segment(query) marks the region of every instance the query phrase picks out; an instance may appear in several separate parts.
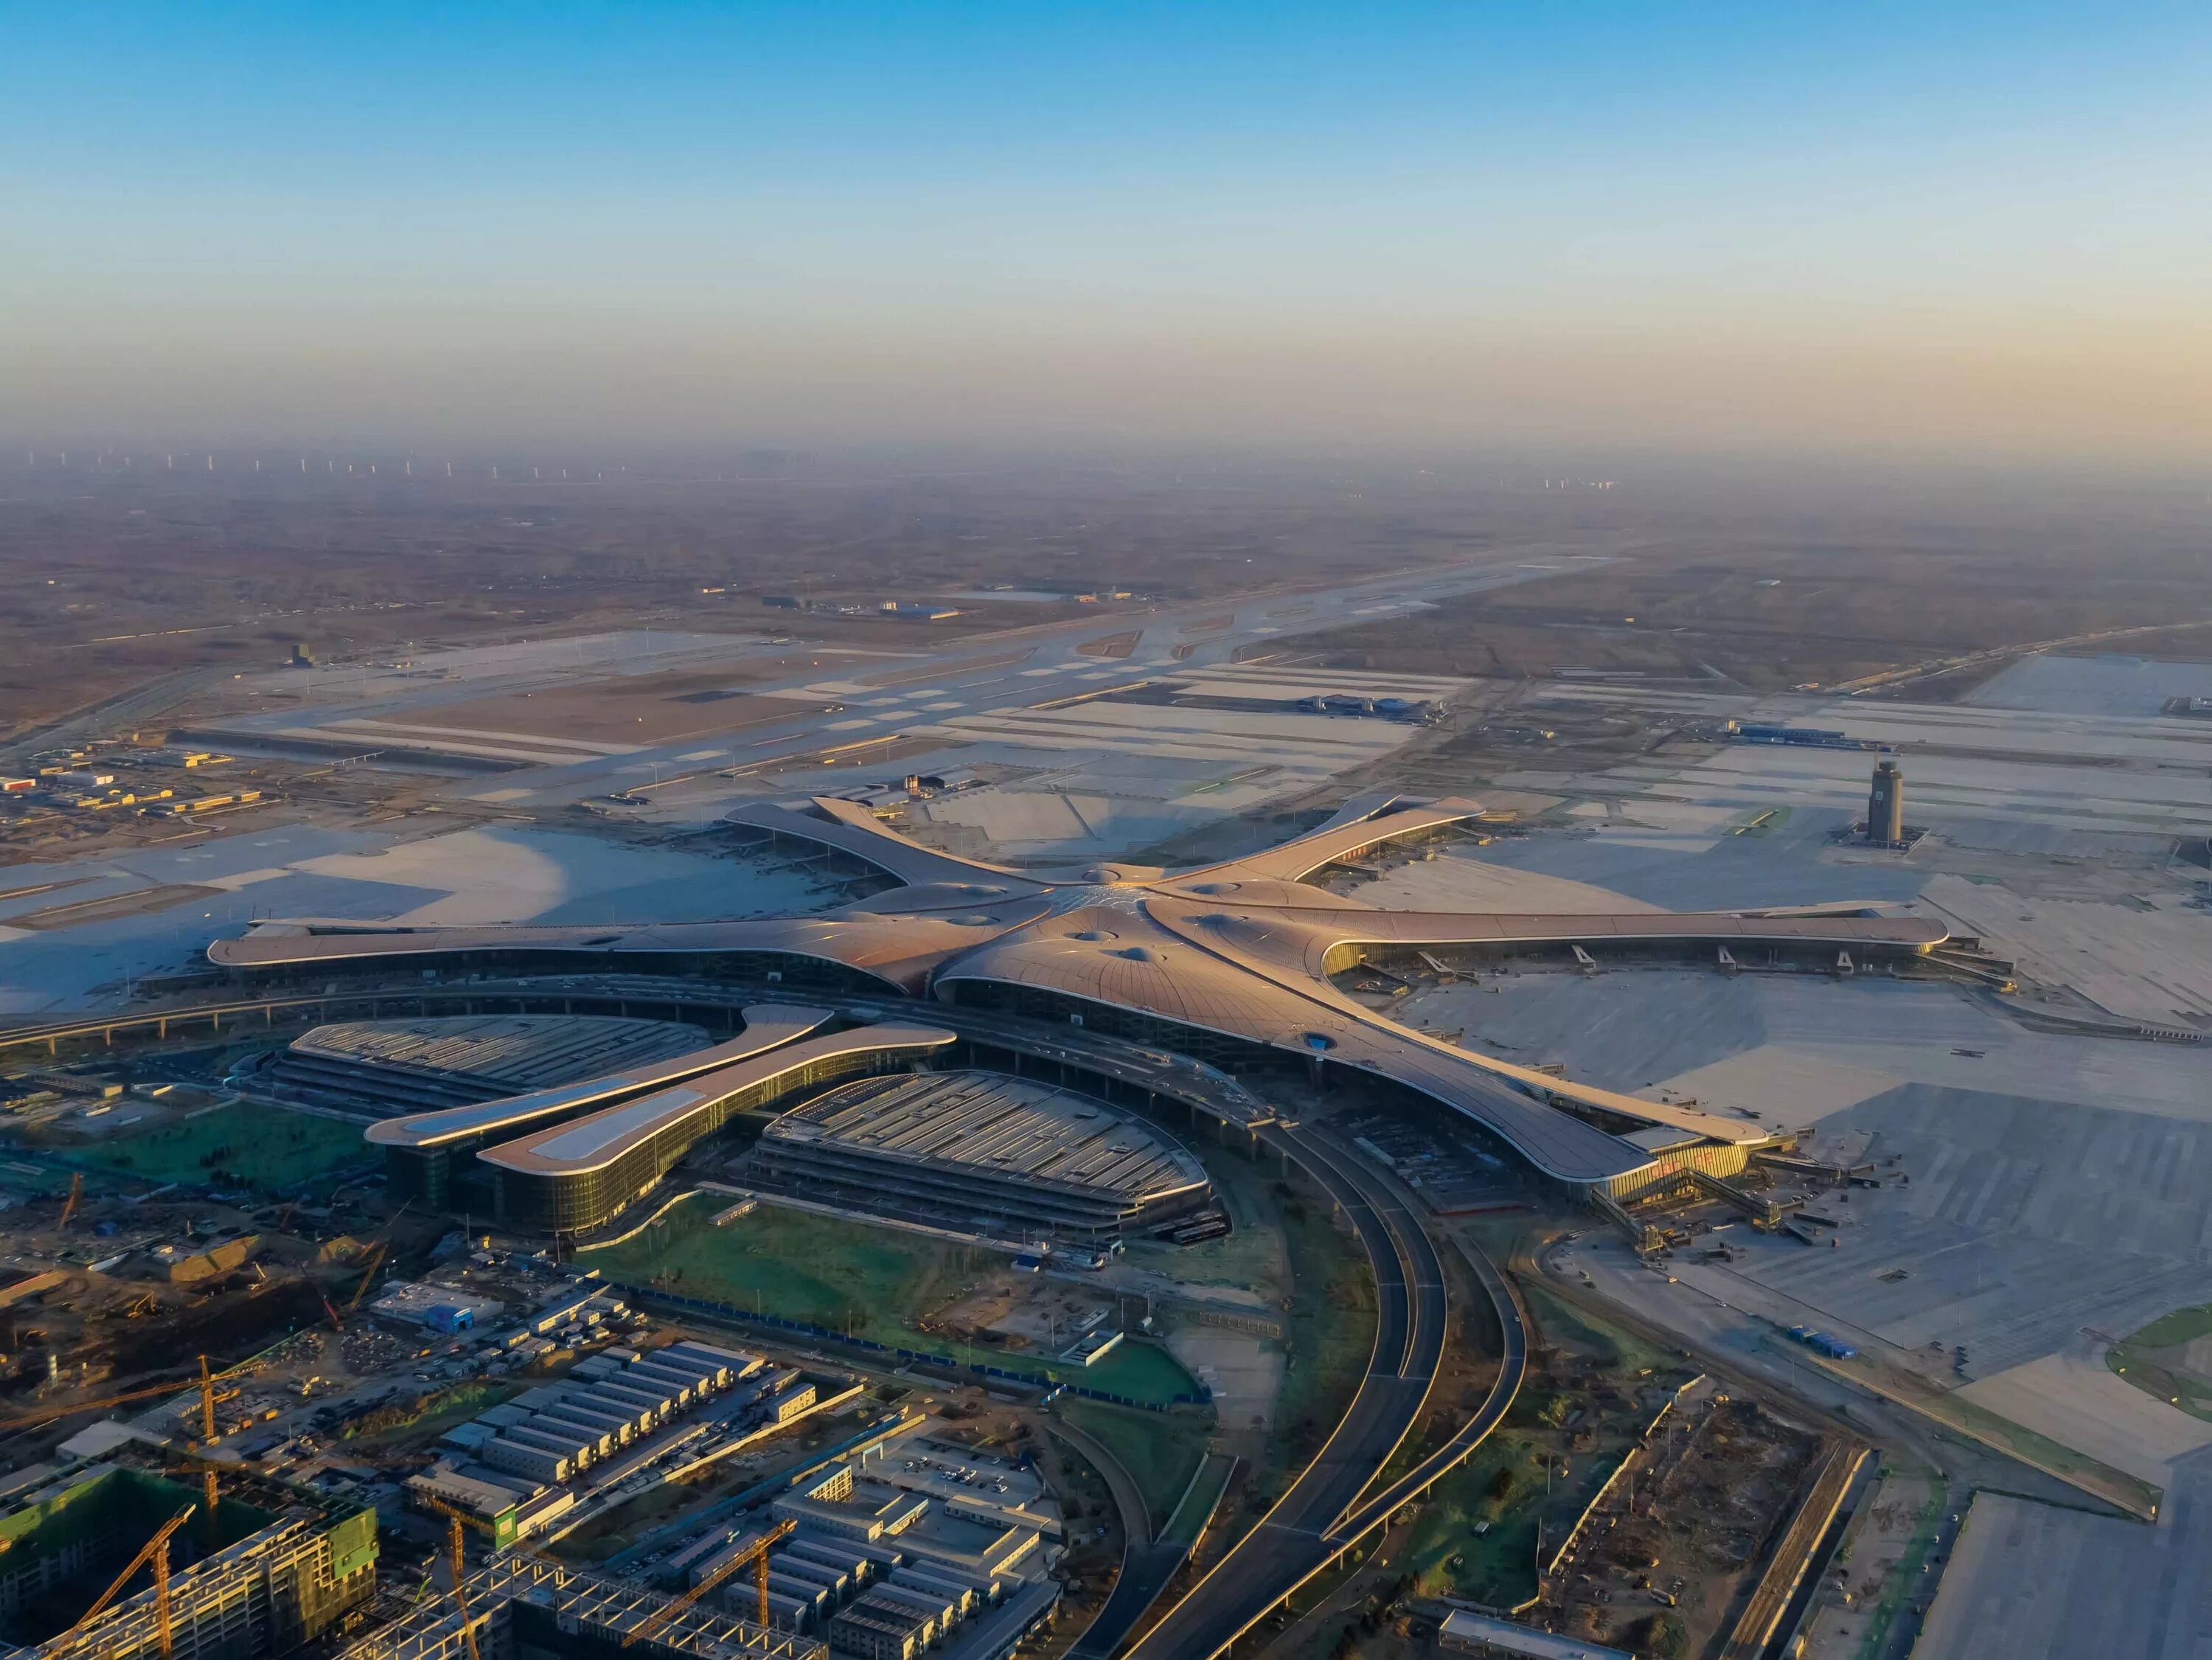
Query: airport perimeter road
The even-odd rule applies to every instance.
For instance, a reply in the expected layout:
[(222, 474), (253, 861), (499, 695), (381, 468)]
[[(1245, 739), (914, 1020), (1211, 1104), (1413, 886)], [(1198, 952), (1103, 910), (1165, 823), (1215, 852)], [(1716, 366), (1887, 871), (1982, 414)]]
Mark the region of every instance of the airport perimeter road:
[(1369, 1371), (1334, 1434), (1269, 1512), (1129, 1652), (1127, 1660), (1204, 1660), (1220, 1652), (1347, 1547), (1336, 1528), (1402, 1442), (1425, 1404), (1444, 1343), (1448, 1312), (1442, 1266), (1432, 1244), (1401, 1200), (1310, 1132), (1279, 1126), (1261, 1133), (1262, 1140), (1280, 1142), (1327, 1189), (1350, 1218), (1370, 1259), (1378, 1291), (1377, 1334)]

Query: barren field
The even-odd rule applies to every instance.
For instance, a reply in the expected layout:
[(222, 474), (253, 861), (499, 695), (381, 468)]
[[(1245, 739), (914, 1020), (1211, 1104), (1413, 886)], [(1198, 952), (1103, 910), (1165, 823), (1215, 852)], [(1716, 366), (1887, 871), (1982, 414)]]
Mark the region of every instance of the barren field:
[(790, 715), (805, 708), (789, 701), (750, 695), (746, 686), (818, 670), (832, 676), (872, 660), (823, 651), (813, 655), (782, 657), (712, 670), (610, 678), (439, 706), (405, 717), (426, 726), (459, 732), (513, 733), (617, 744), (653, 744)]
[(296, 642), (323, 662), (414, 648), (585, 632), (647, 623), (704, 631), (801, 630), (810, 639), (883, 651), (910, 650), (1079, 615), (1075, 604), (960, 599), (960, 617), (934, 625), (766, 608), (765, 593), (863, 605), (1010, 585), (1071, 593), (1104, 583), (1171, 599), (1236, 592), (1260, 581), (1328, 579), (1461, 557), (1516, 528), (1480, 525), (1479, 495), (1427, 489), (1425, 500), (1346, 495), (1328, 477), (1218, 472), (1187, 465), (1157, 473), (1036, 465), (923, 470), (860, 457), (757, 456), (737, 466), (580, 470), (574, 481), (532, 483), (513, 464), (495, 480), (487, 462), (384, 467), (300, 472), (295, 453), (252, 472), (253, 458), (222, 456), (219, 470), (0, 468), (0, 737), (127, 693), (124, 714), (153, 716), (185, 696), (219, 690), (236, 672), (280, 666)]
[[(2117, 629), (2200, 621), (2212, 616), (2202, 578), (2201, 555), (2150, 557), (2126, 568), (2087, 561), (2075, 550), (1936, 545), (1885, 548), (1825, 545), (1650, 550), (1625, 563), (1470, 597), (1420, 616), (1350, 627), (1297, 642), (1318, 666), (1455, 675), (1542, 678), (1563, 666), (1712, 682), (1765, 691), (1840, 682), (1945, 655)], [(2212, 655), (2212, 629), (2181, 629), (2130, 638), (2126, 648), (2163, 659)], [(2002, 666), (1993, 663), (1974, 673), (1916, 685), (1914, 697), (1958, 696)]]

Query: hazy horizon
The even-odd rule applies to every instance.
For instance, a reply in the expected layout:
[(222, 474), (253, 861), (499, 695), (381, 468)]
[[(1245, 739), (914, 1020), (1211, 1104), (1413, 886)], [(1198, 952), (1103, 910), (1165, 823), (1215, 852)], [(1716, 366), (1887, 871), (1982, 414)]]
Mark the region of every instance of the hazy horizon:
[(506, 441), (1287, 449), (1359, 453), (1543, 447), (2187, 470), (2212, 458), (2212, 231), (2194, 209), (2212, 149), (2212, 17), (2197, 9), (1968, 5), (1935, 14), (1882, 4), (1838, 16), (1716, 6), (1485, 12), (971, 8), (429, 8), (353, 19), (257, 8), (59, 11), (13, 21), (0, 91), (10, 211), (0, 222), (0, 432), (259, 435), (278, 447), (392, 435), (410, 444)]

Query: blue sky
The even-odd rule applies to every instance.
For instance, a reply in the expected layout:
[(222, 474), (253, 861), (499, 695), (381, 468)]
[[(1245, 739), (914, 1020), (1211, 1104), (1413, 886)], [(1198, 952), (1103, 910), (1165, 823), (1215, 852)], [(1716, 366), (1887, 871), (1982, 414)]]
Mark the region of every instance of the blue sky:
[(0, 7), (0, 428), (496, 432), (538, 425), (666, 435), (871, 439), (949, 424), (976, 435), (1397, 443), (1676, 437), (1686, 443), (2203, 453), (2212, 436), (2205, 293), (2212, 290), (2212, 9), (1974, 3), (1947, 5), (1100, 6)]

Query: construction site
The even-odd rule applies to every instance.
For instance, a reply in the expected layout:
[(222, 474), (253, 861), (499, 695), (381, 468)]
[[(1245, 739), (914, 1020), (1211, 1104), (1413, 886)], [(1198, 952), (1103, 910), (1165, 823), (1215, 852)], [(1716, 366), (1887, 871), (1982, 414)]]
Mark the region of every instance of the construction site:
[(189, 1460), (125, 1437), (100, 1456), (62, 1472), (19, 1472), (0, 1524), (8, 1548), (0, 1577), (0, 1617), (15, 1653), (46, 1657), (82, 1652), (127, 1660), (283, 1655), (360, 1624), (374, 1590), (379, 1530), (374, 1508), (209, 1462)]

